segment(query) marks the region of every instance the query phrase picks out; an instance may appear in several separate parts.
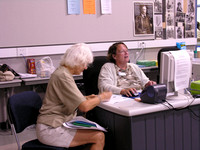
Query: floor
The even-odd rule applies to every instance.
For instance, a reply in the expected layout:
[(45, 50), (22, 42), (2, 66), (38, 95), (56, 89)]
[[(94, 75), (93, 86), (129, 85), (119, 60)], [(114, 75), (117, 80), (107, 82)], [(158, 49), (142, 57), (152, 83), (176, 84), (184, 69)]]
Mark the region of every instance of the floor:
[[(15, 138), (13, 134), (11, 134), (11, 130), (9, 129), (4, 130), (0, 129), (0, 150), (16, 150), (18, 149), (17, 144)], [(31, 126), (27, 128), (23, 131), (24, 132), (18, 134), (18, 138), (19, 138), (21, 146), (24, 142), (37, 138), (36, 137), (35, 130), (35, 126)]]

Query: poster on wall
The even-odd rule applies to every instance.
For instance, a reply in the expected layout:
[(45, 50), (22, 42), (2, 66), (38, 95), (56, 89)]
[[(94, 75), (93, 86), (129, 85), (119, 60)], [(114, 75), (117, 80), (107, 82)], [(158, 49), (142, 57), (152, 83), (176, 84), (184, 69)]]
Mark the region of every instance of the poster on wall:
[(155, 0), (154, 5), (154, 23), (155, 35), (155, 39), (163, 39), (163, 34), (164, 36), (163, 31), (163, 15), (162, 17), (163, 9), (163, 5), (162, 0)]
[(174, 5), (175, 7), (174, 2), (175, 4), (174, 0), (166, 0), (166, 13), (165, 11), (166, 15), (165, 14), (166, 20), (165, 18), (166, 22), (166, 31), (165, 29), (166, 33), (166, 39), (173, 39), (175, 38), (174, 25), (175, 27), (174, 13), (175, 9)]
[(151, 1), (134, 1), (133, 4), (133, 35), (135, 36), (139, 36), (143, 37), (152, 36), (152, 34), (154, 38), (154, 35), (154, 3)]
[(175, 3), (175, 35), (176, 39), (179, 39), (184, 38), (185, 21), (185, 13), (186, 15), (184, 7), (185, 5), (184, 0), (176, 0)]
[(177, 26), (176, 29), (176, 38), (179, 39), (180, 39), (184, 38), (184, 27), (182, 26)]
[(139, 1), (134, 0), (133, 3), (133, 33), (134, 39), (140, 40), (141, 39), (172, 39), (191, 38), (195, 37), (195, 31), (196, 33), (195, 26), (196, 28), (195, 21), (195, 12), (196, 4), (195, 0), (147, 0)]
[(195, 37), (195, 26), (196, 28), (195, 21), (195, 0), (187, 0), (187, 9), (185, 17), (185, 38), (191, 38)]
[(174, 26), (167, 26), (166, 29), (166, 39), (174, 39), (174, 34), (175, 36), (174, 31)]
[(155, 0), (154, 5), (154, 13), (162, 13), (163, 8), (162, 7), (162, 0)]
[(155, 32), (155, 39), (163, 39), (163, 34), (162, 19), (162, 14), (155, 14), (154, 16), (155, 20), (154, 18)]

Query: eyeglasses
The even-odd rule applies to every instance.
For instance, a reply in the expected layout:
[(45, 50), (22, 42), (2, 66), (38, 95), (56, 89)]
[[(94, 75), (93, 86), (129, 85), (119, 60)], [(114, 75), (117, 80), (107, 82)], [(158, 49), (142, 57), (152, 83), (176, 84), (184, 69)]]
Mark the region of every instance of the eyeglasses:
[(128, 50), (120, 50), (117, 52), (121, 54), (124, 53), (122, 54), (128, 53)]

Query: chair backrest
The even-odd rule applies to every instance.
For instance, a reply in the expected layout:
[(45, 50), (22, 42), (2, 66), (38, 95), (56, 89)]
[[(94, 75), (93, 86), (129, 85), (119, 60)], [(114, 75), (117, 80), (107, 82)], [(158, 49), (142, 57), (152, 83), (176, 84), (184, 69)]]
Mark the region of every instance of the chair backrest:
[(106, 56), (95, 56), (94, 59), (93, 63), (88, 67), (88, 69), (83, 71), (83, 78), (85, 90), (85, 94), (88, 95), (94, 94), (98, 94), (99, 90), (98, 89), (97, 83), (98, 85), (98, 77), (102, 66), (107, 62), (109, 62)]
[(40, 109), (42, 105), (42, 101), (40, 97), (36, 92), (30, 91), (24, 91), (26, 92), (19, 93), (12, 96), (8, 99), (8, 113), (10, 121), (14, 124), (16, 132), (16, 133), (20, 133), (21, 132), (27, 127), (31, 125), (36, 123), (37, 117), (39, 113), (39, 109)]
[(157, 83), (159, 83), (160, 73), (160, 64), (161, 54), (162, 52), (171, 51), (180, 50), (175, 46), (171, 47), (167, 47), (160, 49), (157, 55), (158, 67), (158, 72)]

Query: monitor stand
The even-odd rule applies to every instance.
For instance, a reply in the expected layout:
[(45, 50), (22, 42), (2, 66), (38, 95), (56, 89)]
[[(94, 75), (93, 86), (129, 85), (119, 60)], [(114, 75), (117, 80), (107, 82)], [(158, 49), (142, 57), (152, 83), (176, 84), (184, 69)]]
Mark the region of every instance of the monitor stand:
[(179, 90), (181, 91), (170, 92), (172, 93), (167, 93), (166, 100), (181, 100), (188, 99), (188, 93), (185, 92), (185, 90)]

